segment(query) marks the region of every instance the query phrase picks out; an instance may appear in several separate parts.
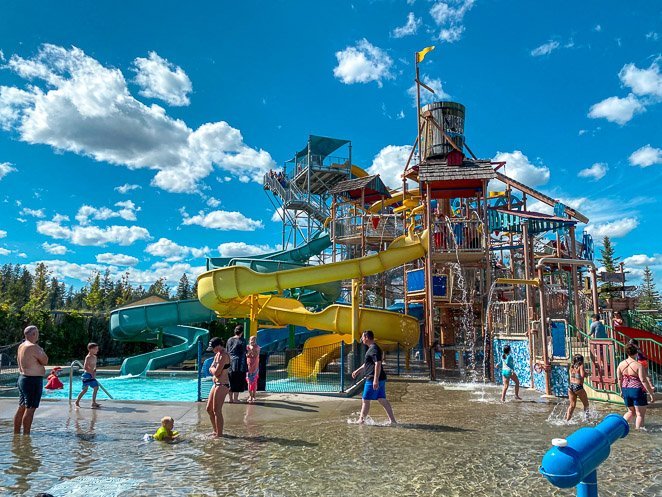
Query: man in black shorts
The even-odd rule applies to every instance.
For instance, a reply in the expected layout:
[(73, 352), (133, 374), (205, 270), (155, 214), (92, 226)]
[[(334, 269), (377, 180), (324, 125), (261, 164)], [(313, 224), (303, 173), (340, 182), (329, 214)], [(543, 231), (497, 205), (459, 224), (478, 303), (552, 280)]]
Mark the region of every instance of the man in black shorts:
[(368, 347), (363, 365), (352, 373), (352, 377), (356, 378), (362, 371), (365, 378), (364, 389), (362, 399), (362, 407), (359, 419), (359, 423), (363, 423), (369, 412), (371, 400), (377, 400), (385, 410), (389, 419), (390, 424), (396, 424), (396, 420), (391, 406), (389, 402), (386, 398), (386, 374), (382, 367), (383, 353), (380, 347), (375, 343), (374, 334), (371, 330), (367, 330), (362, 333), (361, 341)]
[(17, 353), (17, 361), (20, 374), (17, 383), (19, 394), (19, 406), (14, 418), (14, 434), (20, 434), (22, 426), (24, 435), (29, 435), (35, 411), (39, 406), (43, 389), (43, 379), (45, 375), (45, 367), (48, 363), (48, 357), (43, 350), (37, 343), (39, 339), (39, 332), (37, 326), (27, 326), (24, 331), (25, 341), (19, 345)]

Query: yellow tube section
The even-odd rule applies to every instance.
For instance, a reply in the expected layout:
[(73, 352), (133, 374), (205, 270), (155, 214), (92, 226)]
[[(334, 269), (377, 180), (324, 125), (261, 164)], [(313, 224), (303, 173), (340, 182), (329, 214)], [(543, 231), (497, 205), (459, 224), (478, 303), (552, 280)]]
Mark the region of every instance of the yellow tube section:
[(246, 267), (232, 266), (205, 272), (198, 277), (198, 297), (202, 304), (214, 310), (216, 303), (275, 291), (281, 293), (285, 290), (346, 279), (362, 278), (366, 276), (377, 274), (424, 256), (426, 251), (428, 233), (426, 229), (420, 236), (414, 234), (400, 237), (393, 241), (385, 251), (372, 255), (350, 260), (271, 273), (258, 273)]
[(539, 279), (521, 279), (501, 278), (497, 278), (495, 281), (496, 284), (510, 284), (514, 285), (518, 284), (536, 286), (540, 286), (540, 282)]
[(340, 343), (344, 341), (346, 345), (351, 346), (352, 342), (352, 338), (351, 334), (339, 335), (331, 334), (312, 337), (306, 340), (302, 353), (291, 359), (287, 368), (289, 377), (311, 377), (316, 378), (330, 362), (339, 357), (341, 349)]
[(368, 176), (368, 173), (363, 169), (355, 165), (351, 165), (351, 174), (356, 177), (359, 178)]
[(390, 199), (386, 199), (382, 202), (381, 200), (373, 203), (369, 208), (369, 212), (373, 213), (377, 213), (384, 207), (386, 207), (396, 203), (399, 203), (403, 201), (403, 197), (407, 198), (418, 196), (420, 196), (419, 189), (413, 189), (407, 191), (406, 197), (403, 194), (403, 192), (395, 193)]

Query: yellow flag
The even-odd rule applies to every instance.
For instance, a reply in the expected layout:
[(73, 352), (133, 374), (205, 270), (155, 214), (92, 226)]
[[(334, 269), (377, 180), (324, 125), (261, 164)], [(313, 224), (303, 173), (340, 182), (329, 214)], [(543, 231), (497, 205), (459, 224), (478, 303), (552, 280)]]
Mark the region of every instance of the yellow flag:
[(429, 46), (416, 53), (416, 59), (417, 63), (419, 63), (423, 61), (427, 53), (435, 49), (435, 46)]

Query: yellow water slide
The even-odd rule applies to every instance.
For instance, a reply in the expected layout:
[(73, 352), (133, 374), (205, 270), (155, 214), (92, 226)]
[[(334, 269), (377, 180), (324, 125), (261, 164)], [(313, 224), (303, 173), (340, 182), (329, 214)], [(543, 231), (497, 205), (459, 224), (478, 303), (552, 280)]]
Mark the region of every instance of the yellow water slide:
[[(323, 330), (343, 335), (352, 333), (352, 307), (345, 305), (331, 305), (319, 312), (308, 311), (301, 303), (293, 299), (263, 294), (273, 292), (281, 293), (285, 290), (346, 279), (354, 279), (377, 274), (424, 256), (426, 251), (428, 234), (426, 230), (420, 235), (415, 234), (399, 237), (384, 251), (361, 258), (271, 273), (257, 273), (245, 267), (232, 266), (205, 272), (198, 277), (198, 297), (201, 303), (223, 317), (243, 318), (252, 315), (258, 319), (278, 325), (294, 325)], [(411, 347), (417, 342), (419, 335), (418, 321), (413, 317), (387, 311), (359, 308), (358, 330), (373, 329), (376, 339), (401, 343), (404, 347)], [(303, 368), (299, 374), (313, 374), (316, 361), (307, 369)]]
[(408, 190), (406, 194), (401, 191), (392, 194), (391, 198), (374, 202), (369, 208), (368, 211), (372, 213), (379, 213), (382, 208), (398, 203), (402, 203), (404, 199), (405, 200), (420, 196), (419, 189), (411, 189), (413, 190)]

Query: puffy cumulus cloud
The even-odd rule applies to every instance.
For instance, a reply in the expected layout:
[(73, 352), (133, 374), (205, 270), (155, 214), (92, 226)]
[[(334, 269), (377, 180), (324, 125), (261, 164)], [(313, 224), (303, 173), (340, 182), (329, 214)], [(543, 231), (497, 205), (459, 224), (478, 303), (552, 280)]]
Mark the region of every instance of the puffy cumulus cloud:
[(662, 164), (662, 149), (654, 147), (652, 147), (649, 143), (634, 152), (630, 155), (628, 160), (632, 166), (638, 166), (643, 168), (658, 164)]
[(604, 177), (607, 173), (608, 169), (608, 165), (604, 163), (594, 163), (593, 165), (587, 168), (583, 169), (579, 171), (578, 176), (584, 178), (590, 178), (596, 181)]
[(237, 211), (231, 211), (217, 210), (206, 213), (202, 210), (196, 215), (189, 217), (185, 210), (182, 210), (183, 219), (181, 224), (188, 225), (198, 225), (206, 228), (210, 228), (225, 231), (233, 230), (240, 231), (253, 231), (264, 227), (263, 222), (259, 220), (254, 220)]
[(659, 57), (654, 60), (649, 68), (643, 69), (638, 68), (632, 63), (626, 64), (619, 72), (619, 78), (624, 86), (629, 87), (635, 95), (642, 96), (651, 96), (659, 99), (662, 98), (662, 75), (658, 63)]
[(22, 208), (19, 214), (23, 216), (29, 216), (37, 218), (44, 218), (45, 216), (44, 209), (33, 209), (25, 207), (26, 208)]
[(112, 265), (123, 266), (135, 266), (140, 261), (135, 257), (123, 254), (105, 253), (101, 253), (96, 255), (96, 259), (98, 263), (108, 264)]
[(422, 20), (416, 17), (413, 12), (410, 12), (407, 17), (407, 22), (402, 26), (395, 28), (392, 32), (392, 36), (395, 38), (401, 38), (415, 34), (422, 23)]
[(338, 64), (333, 70), (334, 76), (345, 84), (377, 82), (378, 86), (382, 88), (382, 80), (387, 79), (393, 79), (394, 77), (391, 71), (393, 60), (385, 51), (371, 44), (365, 37), (354, 46), (349, 46), (345, 49), (335, 53)]
[(86, 205), (81, 206), (76, 214), (75, 218), (83, 227), (89, 224), (90, 220), (106, 220), (112, 218), (119, 217), (128, 221), (134, 221), (137, 219), (135, 214), (142, 209), (136, 206), (132, 201), (128, 200), (115, 203), (114, 206), (119, 208), (116, 212), (106, 207), (96, 208), (92, 206)]
[(8, 162), (3, 162), (5, 163), (0, 163), (0, 180), (1, 180), (7, 175), (12, 172), (15, 172), (16, 170), (12, 165), (12, 164)]
[(87, 246), (104, 246), (109, 243), (124, 246), (131, 245), (137, 241), (151, 239), (148, 229), (136, 226), (110, 226), (102, 228), (95, 226), (77, 226), (69, 227), (53, 221), (39, 221), (37, 224), (37, 231), (41, 234), (57, 239), (65, 239), (76, 245)]
[(136, 184), (127, 184), (129, 183), (113, 188), (113, 189), (121, 194), (126, 194), (132, 190), (141, 189), (141, 186)]
[(0, 230), (0, 238), (5, 238), (7, 235), (7, 231), (4, 230)]
[(209, 207), (214, 208), (218, 207), (221, 203), (221, 201), (213, 197), (209, 197), (208, 199), (207, 197), (206, 203)]
[(69, 251), (66, 246), (54, 243), (54, 244), (49, 243), (45, 241), (42, 245), (43, 250), (50, 254), (59, 255), (64, 255)]
[(279, 248), (266, 245), (255, 245), (247, 244), (244, 242), (228, 242), (226, 243), (221, 243), (218, 247), (218, 251), (221, 257), (248, 257), (273, 252), (279, 250)]
[(3, 247), (0, 247), (0, 255), (1, 255), (5, 256), (10, 254), (11, 252), (12, 251), (8, 249)]
[(637, 254), (630, 256), (623, 259), (623, 263), (628, 267), (632, 266), (639, 267), (651, 266), (653, 265), (662, 263), (662, 257), (658, 255), (652, 257), (645, 254)]
[(444, 42), (451, 43), (458, 41), (464, 31), (463, 20), (466, 13), (473, 7), (475, 0), (447, 0), (445, 1), (436, 1), (432, 6), (430, 10), (430, 14), (437, 26), (441, 28), (439, 34), (439, 39)]
[(29, 256), (26, 253), (22, 252), (20, 253), (18, 253), (18, 257), (22, 258), (26, 258)]
[(638, 226), (639, 222), (637, 218), (630, 217), (617, 220), (612, 222), (600, 224), (588, 224), (585, 229), (595, 238), (601, 239), (606, 236), (613, 238), (617, 238), (624, 237)]
[(149, 52), (148, 58), (136, 58), (134, 64), (136, 75), (135, 81), (141, 88), (140, 95), (150, 98), (160, 99), (173, 106), (185, 106), (191, 104), (188, 95), (192, 90), (192, 85), (191, 81), (182, 68), (171, 63), (154, 52)]
[(396, 146), (398, 145), (388, 145), (378, 152), (374, 158), (371, 166), (366, 169), (369, 174), (379, 174), (383, 182), (392, 189), (402, 189), (402, 174), (412, 148), (410, 145)]
[[(517, 150), (509, 153), (498, 152), (493, 159), (494, 162), (506, 162), (506, 165), (499, 171), (511, 178), (532, 187), (537, 187), (546, 184), (550, 178), (550, 171), (548, 167), (544, 166), (536, 166), (529, 161), (528, 157), (524, 155), (521, 151)], [(492, 191), (502, 190), (506, 187), (501, 181), (490, 181), (489, 189)]]
[(629, 94), (626, 98), (615, 97), (617, 96), (607, 98), (593, 105), (589, 110), (588, 117), (595, 119), (599, 118), (603, 118), (621, 125), (625, 124), (633, 118), (635, 114), (645, 111), (645, 107), (633, 94)]
[(539, 46), (532, 50), (531, 49), (530, 56), (537, 57), (550, 54), (555, 50), (559, 48), (560, 44), (558, 41), (551, 40)]
[[(431, 88), (435, 92), (434, 94), (423, 88), (421, 88), (421, 104), (424, 105), (441, 100), (446, 100), (452, 97), (444, 91), (442, 81), (439, 79), (430, 78), (426, 75), (422, 75), (421, 81)], [(415, 109), (416, 105), (417, 93), (416, 82), (407, 91), (408, 95), (412, 98), (412, 104)]]
[(200, 182), (216, 168), (226, 171), (232, 175), (257, 181), (276, 164), (266, 151), (250, 148), (244, 142), (240, 132), (223, 121), (204, 124), (194, 130), (189, 128), (183, 120), (171, 118), (159, 105), (147, 106), (132, 96), (120, 69), (106, 67), (76, 47), (69, 49), (46, 43), (32, 59), (13, 55), (5, 66), (29, 82), (24, 89), (0, 86), (0, 127), (17, 132), (21, 140), (33, 144), (46, 144), (59, 151), (67, 151), (131, 169), (149, 169), (156, 172), (151, 184), (171, 192), (195, 192)]
[(190, 256), (197, 258), (205, 257), (210, 251), (209, 247), (199, 248), (189, 247), (180, 245), (173, 241), (166, 238), (161, 238), (156, 242), (151, 244), (146, 247), (145, 252), (151, 255), (164, 258), (167, 262), (179, 261)]
[(179, 281), (182, 275), (186, 273), (189, 279), (194, 279), (205, 270), (205, 266), (194, 266), (184, 263), (169, 264), (161, 262), (153, 264), (149, 269), (139, 270), (135, 268), (119, 267), (115, 265), (93, 264), (79, 264), (57, 259), (36, 261), (26, 265), (27, 269), (33, 272), (37, 264), (42, 263), (46, 264), (53, 275), (59, 279), (70, 278), (86, 283), (96, 272), (102, 273), (108, 270), (112, 279), (116, 280), (128, 273), (129, 282), (133, 285), (150, 285), (162, 277), (168, 285), (174, 287)]

